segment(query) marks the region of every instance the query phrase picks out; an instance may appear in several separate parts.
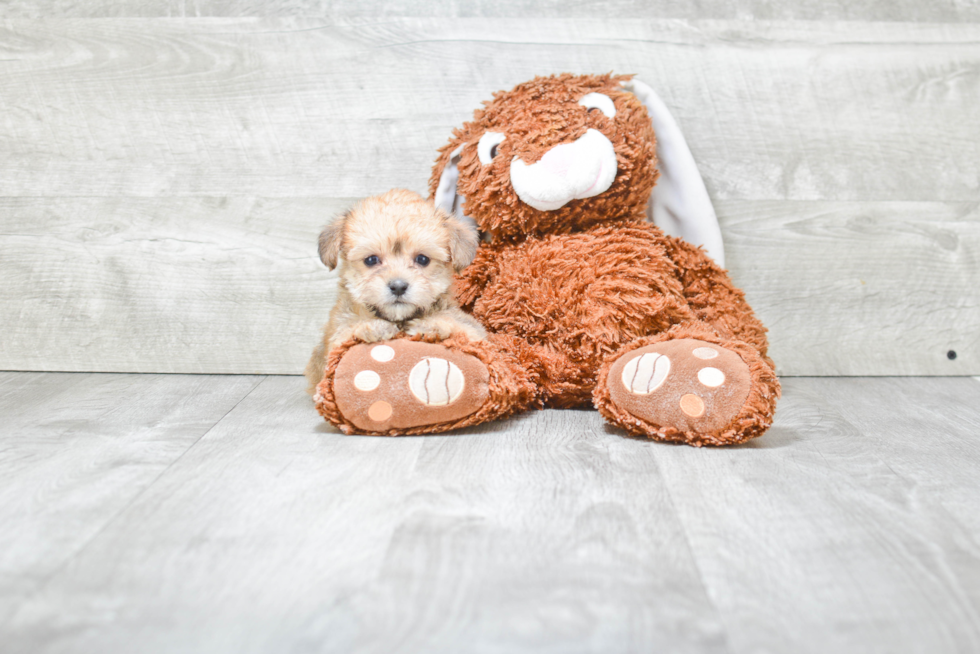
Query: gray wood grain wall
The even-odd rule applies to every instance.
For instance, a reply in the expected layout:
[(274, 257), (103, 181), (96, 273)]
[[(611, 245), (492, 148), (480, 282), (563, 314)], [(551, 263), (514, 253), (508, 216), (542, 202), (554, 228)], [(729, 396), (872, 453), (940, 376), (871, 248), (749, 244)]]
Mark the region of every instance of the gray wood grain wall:
[(7, 2), (0, 10), (0, 273), (0, 370), (299, 373), (333, 300), (332, 278), (315, 258), (315, 236), (326, 219), (358, 198), (398, 186), (423, 191), (436, 150), (492, 91), (550, 72), (632, 72), (658, 89), (682, 126), (719, 212), (733, 277), (770, 328), (774, 357), (783, 375), (979, 374), (980, 360), (980, 22), (978, 3), (816, 3), (708, 2), (695, 17), (677, 3), (608, 2), (602, 19), (585, 17), (584, 5), (562, 11), (558, 3), (385, 3), (335, 4), (311, 2), (72, 2)]
[(766, 20), (843, 20), (949, 22), (980, 20), (980, 4), (975, 0), (800, 0), (700, 0), (696, 2), (677, 2), (673, 0), (599, 0), (592, 2), (569, 2), (565, 0), (84, 0), (5, 0), (0, 7), (0, 17), (10, 18), (87, 17), (196, 17), (291, 16), (336, 18), (473, 17), (535, 18), (646, 19), (654, 18)]

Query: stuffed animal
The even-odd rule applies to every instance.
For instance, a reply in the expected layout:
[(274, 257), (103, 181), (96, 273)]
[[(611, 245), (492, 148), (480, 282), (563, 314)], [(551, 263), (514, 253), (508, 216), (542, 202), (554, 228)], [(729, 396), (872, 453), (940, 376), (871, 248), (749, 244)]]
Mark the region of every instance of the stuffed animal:
[[(429, 186), (435, 204), (473, 219), (484, 236), (474, 262), (460, 273), (455, 286), (460, 306), (487, 327), (487, 340), (473, 342), (460, 335), (437, 343), (408, 337), (377, 343), (347, 343), (328, 354), (325, 373), (314, 398), (320, 414), (345, 432), (383, 435), (435, 433), (492, 420), (534, 407), (594, 407), (611, 423), (641, 437), (700, 446), (739, 443), (763, 433), (770, 426), (780, 388), (767, 348), (766, 331), (720, 265), (721, 243), (714, 212), (680, 131), (654, 92), (629, 76), (566, 74), (532, 79), (494, 97), (442, 147)], [(646, 219), (651, 205), (657, 222), (671, 222), (697, 244), (669, 235)], [(381, 382), (365, 387), (355, 382), (365, 370)], [(650, 200), (659, 175), (663, 188)]]

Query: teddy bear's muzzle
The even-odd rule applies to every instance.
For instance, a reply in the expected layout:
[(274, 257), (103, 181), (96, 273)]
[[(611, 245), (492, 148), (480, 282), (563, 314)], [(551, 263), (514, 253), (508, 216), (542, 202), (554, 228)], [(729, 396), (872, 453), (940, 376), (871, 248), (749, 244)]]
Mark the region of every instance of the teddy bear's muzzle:
[(601, 194), (611, 186), (617, 174), (617, 162), (614, 147), (610, 140), (598, 130), (589, 128), (577, 141), (556, 146), (544, 154), (538, 162), (529, 165), (515, 156), (510, 168), (511, 183), (519, 198), (530, 206), (541, 211), (555, 210), (576, 199), (583, 199)]

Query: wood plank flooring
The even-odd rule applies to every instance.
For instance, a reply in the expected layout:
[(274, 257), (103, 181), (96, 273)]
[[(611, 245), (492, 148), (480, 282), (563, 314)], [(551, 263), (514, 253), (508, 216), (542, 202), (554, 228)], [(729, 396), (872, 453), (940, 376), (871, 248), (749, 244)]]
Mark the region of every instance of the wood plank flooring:
[(732, 652), (974, 652), (980, 647), (980, 387), (973, 378), (787, 378), (775, 425), (766, 436), (734, 449), (696, 449), (628, 439), (589, 411), (542, 411), (444, 436), (387, 439), (342, 436), (323, 423), (311, 408), (300, 377), (0, 373), (0, 652)]

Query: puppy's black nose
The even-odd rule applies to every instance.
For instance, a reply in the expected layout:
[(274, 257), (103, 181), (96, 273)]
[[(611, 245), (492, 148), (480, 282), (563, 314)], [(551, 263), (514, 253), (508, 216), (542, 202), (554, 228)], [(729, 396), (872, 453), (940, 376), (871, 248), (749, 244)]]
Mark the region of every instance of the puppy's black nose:
[(407, 290), (409, 286), (408, 282), (401, 279), (396, 279), (389, 282), (388, 286), (393, 295), (399, 297), (403, 295)]

